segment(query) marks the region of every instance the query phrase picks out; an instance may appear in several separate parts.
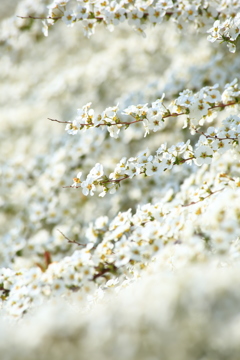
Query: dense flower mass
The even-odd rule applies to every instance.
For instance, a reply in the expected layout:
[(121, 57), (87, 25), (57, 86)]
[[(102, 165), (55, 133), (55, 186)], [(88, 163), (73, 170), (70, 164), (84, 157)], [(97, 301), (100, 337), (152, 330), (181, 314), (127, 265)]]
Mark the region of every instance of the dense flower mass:
[[(4, 0), (5, 9), (0, 16), (0, 64), (1, 68), (0, 145), (1, 158), (0, 217), (1, 240), (0, 247), (0, 350), (2, 360), (63, 359), (100, 359), (139, 360), (144, 359), (214, 360), (239, 358), (240, 270), (240, 69), (238, 39), (240, 28), (240, 1), (170, 0), (131, 1), (25, 0), (8, 2)], [(227, 46), (216, 46), (216, 41), (225, 42)], [(85, 34), (78, 28), (81, 23)]]

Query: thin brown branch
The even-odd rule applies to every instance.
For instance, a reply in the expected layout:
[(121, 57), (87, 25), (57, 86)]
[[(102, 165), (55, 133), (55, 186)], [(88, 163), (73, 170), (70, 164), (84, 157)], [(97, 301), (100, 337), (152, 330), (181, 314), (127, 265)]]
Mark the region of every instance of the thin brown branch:
[(124, 176), (123, 178), (117, 179), (108, 179), (104, 181), (100, 181), (99, 185), (101, 185), (105, 183), (109, 183), (113, 182), (116, 183), (121, 182), (121, 181), (126, 179), (129, 178), (129, 175)]
[[(181, 159), (180, 158), (179, 163), (183, 164), (182, 163), (188, 162), (186, 161), (191, 161), (195, 159), (195, 156), (191, 157), (190, 157), (186, 159)], [(174, 164), (174, 165), (178, 165), (176, 164), (178, 163)]]
[(93, 276), (92, 280), (96, 280), (98, 277), (102, 276), (106, 273), (110, 271), (109, 269), (103, 269), (102, 271), (98, 273)]
[(108, 266), (109, 267), (101, 269), (95, 268), (98, 272), (93, 276), (92, 280), (94, 280), (101, 276), (104, 276), (106, 273), (116, 271), (117, 269), (117, 267), (113, 264), (106, 263), (104, 264)]
[(0, 286), (0, 291), (3, 291), (4, 293), (8, 293), (11, 291), (8, 289), (6, 289), (2, 286)]
[(238, 101), (233, 101), (235, 102), (226, 103), (228, 104), (220, 103), (217, 105), (215, 105), (209, 108), (208, 110), (210, 110), (216, 108), (220, 108), (218, 107), (223, 108), (229, 106), (234, 105), (238, 103)]
[(220, 189), (215, 191), (210, 193), (210, 194), (203, 198), (195, 202), (192, 202), (188, 204), (184, 205), (182, 205), (182, 207), (186, 207), (197, 204), (198, 203), (203, 201), (209, 197), (216, 193), (224, 190), (226, 188), (222, 188)]
[(230, 180), (231, 181), (235, 181), (235, 179), (224, 173), (222, 173), (218, 176), (221, 178), (226, 178)]
[(202, 131), (200, 131), (195, 128), (194, 127), (195, 132), (199, 134), (203, 135), (207, 138), (213, 139), (221, 141), (226, 140), (230, 140), (235, 141), (233, 140), (238, 140), (238, 138), (237, 137), (233, 138), (230, 137), (220, 138), (216, 135), (208, 135)]
[(17, 15), (18, 18), (25, 19), (32, 19), (36, 20), (34, 19), (45, 20), (49, 20), (47, 19), (53, 20), (57, 20), (62, 18), (62, 16), (56, 17), (37, 17), (29, 15), (30, 16), (19, 16)]
[(54, 122), (63, 123), (71, 124), (73, 122), (69, 121), (71, 122), (67, 121), (61, 121), (56, 119), (48, 118), (47, 119)]
[(81, 246), (85, 247), (87, 245), (79, 243), (76, 241), (70, 239), (62, 232), (58, 229), (56, 230), (59, 231), (64, 238), (70, 243), (73, 243), (78, 245)]

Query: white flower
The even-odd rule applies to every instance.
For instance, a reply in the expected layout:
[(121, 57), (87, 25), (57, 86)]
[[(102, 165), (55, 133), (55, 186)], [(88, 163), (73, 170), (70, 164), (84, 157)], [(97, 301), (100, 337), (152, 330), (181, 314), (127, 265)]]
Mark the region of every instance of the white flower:
[(49, 36), (48, 35), (48, 25), (46, 21), (42, 21), (43, 27), (42, 26), (42, 31), (45, 37)]
[(80, 186), (81, 182), (80, 177), (81, 179), (82, 173), (83, 172), (78, 172), (77, 176), (74, 178), (73, 177), (74, 184), (73, 182), (72, 187), (76, 187)]
[(58, 209), (56, 204), (50, 204), (50, 205), (47, 210), (46, 216), (47, 220), (46, 219), (47, 223), (54, 223), (58, 222), (60, 218), (60, 214), (59, 209)]
[(213, 27), (208, 30), (207, 32), (211, 34), (207, 37), (208, 41), (213, 42), (220, 38), (220, 32), (222, 28), (222, 26), (220, 22), (220, 20), (216, 20), (214, 23)]
[(124, 172), (124, 173), (128, 175), (130, 179), (139, 174), (140, 172), (140, 166), (139, 168), (138, 164), (134, 163), (128, 163)]
[(66, 290), (66, 286), (65, 288), (64, 281), (61, 279), (57, 279), (57, 278), (53, 280), (51, 285), (51, 289), (54, 296), (55, 294), (55, 296), (62, 295)]
[(194, 162), (199, 166), (205, 164), (211, 164), (212, 161), (213, 151), (209, 146), (202, 145), (196, 149), (194, 153), (195, 157), (195, 158)]
[(146, 175), (149, 176), (157, 175), (161, 174), (166, 166), (166, 161), (160, 162), (155, 161), (151, 162), (148, 162), (146, 166)]
[(95, 180), (103, 176), (104, 172), (103, 173), (103, 168), (102, 164), (98, 163), (96, 163), (94, 167), (91, 170), (89, 174), (90, 177), (94, 180)]
[(142, 35), (142, 37), (146, 38), (146, 34), (145, 31), (147, 27), (146, 24), (143, 23), (142, 25), (141, 23), (137, 26), (133, 26), (133, 29)]
[(87, 19), (87, 18), (89, 14), (89, 12), (88, 14), (89, 10), (88, 7), (80, 5), (79, 4), (77, 8), (77, 12), (76, 19), (78, 20)]
[(88, 20), (90, 19), (84, 19), (83, 21), (82, 19), (82, 23), (84, 28), (84, 35), (88, 38), (95, 33), (95, 29), (97, 22), (98, 21), (94, 19)]
[(175, 101), (176, 105), (178, 105), (184, 107), (189, 107), (196, 101), (191, 90), (190, 90), (187, 89), (181, 92), (180, 91), (180, 95)]
[(62, 21), (68, 26), (73, 26), (75, 19), (76, 21), (76, 15), (70, 10), (68, 10), (64, 12), (64, 16), (62, 17)]
[(227, 139), (223, 139), (225, 140), (217, 140), (213, 141), (213, 143), (211, 145), (212, 149), (216, 151), (220, 154), (222, 154), (227, 151), (227, 150), (231, 148), (231, 144), (229, 140)]
[(93, 183), (94, 179), (90, 176), (88, 176), (86, 180), (81, 183), (82, 191), (82, 192), (86, 197), (89, 193), (92, 197), (94, 194), (94, 192), (96, 189), (95, 185)]
[(165, 10), (164, 12), (161, 8), (155, 7), (149, 7), (148, 11), (149, 17), (149, 21), (153, 23), (161, 23), (163, 19), (164, 14), (165, 16)]
[(148, 111), (148, 120), (147, 127), (154, 132), (155, 132), (163, 128), (164, 126), (164, 122), (162, 118), (162, 114), (159, 110), (158, 108), (150, 108)]
[(128, 13), (128, 21), (129, 25), (133, 25), (134, 26), (139, 27), (141, 23), (141, 20), (140, 20), (143, 16), (143, 12), (138, 10), (139, 9), (134, 9)]
[(112, 21), (114, 25), (116, 25), (120, 22), (122, 22), (126, 20), (126, 15), (125, 17), (126, 11), (124, 8), (120, 7), (116, 9), (114, 13), (114, 17)]
[(36, 222), (37, 222), (44, 218), (46, 213), (45, 206), (44, 204), (36, 203), (29, 209), (30, 215), (30, 217), (31, 221)]
[(163, 166), (168, 169), (171, 169), (173, 167), (176, 157), (171, 153), (165, 152), (163, 155), (162, 162), (162, 166)]
[(227, 41), (227, 46), (229, 50), (231, 53), (235, 53), (236, 51), (236, 45), (234, 43), (228, 42)]
[(117, 137), (118, 139), (118, 135), (120, 131), (120, 126), (116, 125), (110, 125), (112, 126), (108, 126), (107, 129), (109, 132), (110, 136), (116, 139)]
[(113, 6), (113, 1), (106, 9), (105, 7), (104, 13), (106, 18), (106, 22), (109, 24), (110, 23), (116, 26), (117, 25), (121, 22), (125, 21), (126, 19), (126, 15), (125, 17), (126, 10), (115, 2)]
[(192, 104), (189, 106), (190, 116), (191, 123), (195, 125), (195, 123), (194, 119), (197, 119), (196, 124), (198, 124), (202, 118), (208, 114), (209, 105), (204, 101), (201, 99), (196, 99), (196, 101)]

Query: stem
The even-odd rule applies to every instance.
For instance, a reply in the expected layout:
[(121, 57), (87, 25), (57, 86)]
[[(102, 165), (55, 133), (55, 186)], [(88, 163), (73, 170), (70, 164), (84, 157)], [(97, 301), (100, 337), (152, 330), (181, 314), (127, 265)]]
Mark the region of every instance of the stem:
[(198, 203), (203, 201), (209, 197), (216, 193), (224, 190), (226, 188), (222, 188), (218, 190), (217, 190), (213, 192), (212, 192), (204, 198), (195, 202), (192, 202), (188, 204), (184, 205), (182, 205), (182, 207), (186, 207), (197, 204)]
[(203, 132), (198, 130), (195, 128), (194, 127), (195, 132), (199, 134), (203, 135), (207, 138), (215, 139), (220, 141), (225, 140), (238, 140), (237, 136), (236, 138), (227, 137), (223, 138), (219, 138), (217, 135), (211, 136), (213, 135), (208, 135)]
[(49, 19), (53, 20), (57, 20), (62, 18), (62, 16), (56, 17), (37, 17), (29, 15), (30, 16), (24, 16), (26, 17), (22, 16), (17, 16), (18, 18), (25, 19), (36, 19), (45, 20)]
[(78, 241), (71, 240), (64, 234), (58, 229), (56, 230), (59, 231), (64, 238), (70, 243), (73, 243), (78, 245), (81, 246), (85, 247), (87, 245), (76, 242)]

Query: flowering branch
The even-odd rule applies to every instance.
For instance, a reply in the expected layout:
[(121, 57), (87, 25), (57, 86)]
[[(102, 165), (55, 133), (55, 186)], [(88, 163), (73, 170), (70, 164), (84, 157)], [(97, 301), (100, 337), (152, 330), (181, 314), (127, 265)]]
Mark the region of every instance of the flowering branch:
[[(182, 1), (159, 1), (149, 4), (140, 4), (134, 1), (119, 3), (112, 3), (110, 7), (108, 2), (93, 2), (90, 7), (88, 2), (81, 4), (75, 0), (76, 9), (71, 7), (68, 0), (61, 2), (54, 0), (49, 7), (49, 15), (45, 17), (29, 16), (18, 16), (21, 18), (40, 19), (44, 19), (48, 21), (61, 19), (68, 26), (72, 26), (77, 22), (81, 21), (84, 27), (84, 32), (87, 37), (92, 35), (98, 22), (104, 23), (107, 27), (112, 28), (123, 22), (127, 21), (132, 27), (140, 33), (145, 36), (145, 28), (147, 24), (156, 24), (161, 23), (164, 19), (168, 20), (171, 18), (176, 22), (179, 29), (183, 29), (185, 23), (193, 23), (198, 29), (200, 21), (201, 24), (209, 23), (209, 18), (213, 25), (207, 32), (209, 33), (208, 40), (212, 42), (219, 40), (226, 42), (231, 52), (235, 52), (236, 48), (236, 44), (240, 31), (240, 21), (239, 8), (235, 5), (230, 13), (227, 5), (215, 5), (216, 9), (213, 13), (209, 8), (209, 4), (207, 3), (185, 1), (184, 6), (182, 5)], [(61, 17), (55, 14), (61, 12)]]
[[(78, 109), (76, 118), (72, 121), (61, 121), (56, 119), (48, 118), (51, 121), (67, 124), (66, 131), (73, 136), (83, 129), (86, 128), (106, 126), (109, 132), (111, 137), (118, 138), (121, 127), (127, 128), (133, 124), (142, 122), (145, 129), (145, 136), (151, 131), (155, 132), (164, 128), (164, 122), (166, 118), (184, 115), (188, 117), (190, 127), (196, 128), (196, 122), (202, 125), (208, 116), (211, 116), (214, 111), (239, 104), (240, 98), (240, 90), (236, 81), (227, 87), (221, 95), (217, 89), (217, 85), (210, 87), (203, 87), (198, 93), (194, 94), (189, 90), (185, 90), (180, 93), (179, 97), (170, 104), (168, 108), (163, 104), (164, 95), (149, 106), (148, 104), (140, 104), (136, 106), (130, 106), (121, 111), (118, 106), (106, 108), (101, 114), (95, 115), (94, 110), (90, 108), (91, 103), (86, 104), (82, 109)], [(132, 116), (135, 120), (133, 121), (123, 121), (122, 116)]]

